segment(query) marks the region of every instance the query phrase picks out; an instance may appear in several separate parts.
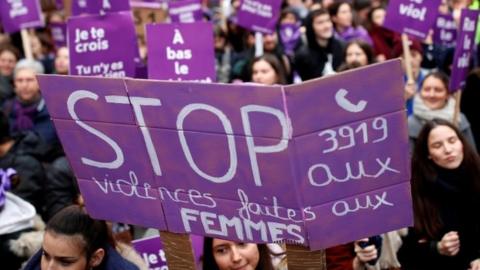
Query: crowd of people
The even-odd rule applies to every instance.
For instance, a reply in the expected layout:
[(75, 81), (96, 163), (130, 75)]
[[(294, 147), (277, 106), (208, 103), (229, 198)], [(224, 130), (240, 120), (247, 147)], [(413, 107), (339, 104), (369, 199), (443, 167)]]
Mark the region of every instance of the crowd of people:
[[(34, 59), (25, 57), (20, 35), (0, 33), (0, 257), (3, 269), (147, 269), (141, 258), (113, 234), (120, 225), (92, 219), (81, 206), (83, 202), (73, 174), (51, 120), (37, 80), (36, 74), (69, 74), (69, 48), (54, 46), (49, 22), (65, 21), (64, 11), (47, 11), (47, 27), (28, 31)], [(475, 104), (480, 100), (480, 62), (478, 42), (470, 63), (471, 68), (462, 91), (463, 99), (454, 98), (449, 85), (454, 47), (433, 43), (432, 32), (425, 41), (410, 40), (412, 79), (404, 75), (404, 95), (412, 164), (411, 179), (414, 226), (332, 247), (326, 250), (327, 270), (344, 269), (465, 269), (480, 270), (480, 217), (475, 213), (480, 199), (480, 114)], [(282, 0), (282, 8), (276, 31), (263, 35), (263, 55), (256, 55), (255, 33), (235, 24), (235, 9), (240, 5), (240, 0), (231, 0), (233, 13), (223, 14), (219, 8), (204, 0), (204, 19), (213, 21), (217, 81), (225, 83), (254, 83), (268, 85), (297, 83), (400, 57), (405, 71), (406, 59), (400, 35), (384, 27), (388, 0)], [(259, 270), (286, 269), (288, 260), (283, 245), (272, 244), (238, 243), (218, 238), (205, 238), (202, 261), (203, 269), (255, 269)], [(479, 0), (441, 0), (440, 13), (451, 13), (458, 22), (461, 8), (480, 8)], [(300, 32), (299, 38), (293, 41), (286, 38), (280, 30), (286, 25), (296, 25)], [(149, 55), (145, 48), (141, 48), (143, 60)], [(128, 226), (129, 235), (135, 229)]]

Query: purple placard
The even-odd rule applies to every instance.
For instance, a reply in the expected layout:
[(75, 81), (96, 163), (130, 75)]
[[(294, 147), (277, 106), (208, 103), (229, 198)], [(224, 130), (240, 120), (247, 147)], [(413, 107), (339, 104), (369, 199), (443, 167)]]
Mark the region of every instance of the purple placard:
[[(57, 130), (86, 200), (87, 209), (96, 217), (160, 228), (177, 233), (190, 233), (247, 242), (291, 241), (315, 250), (412, 225), (412, 210), (410, 194), (407, 130), (402, 97), (402, 72), (399, 59), (292, 86), (233, 85), (103, 78), (63, 77), (48, 75), (38, 77)], [(133, 213), (125, 207), (127, 203), (134, 205), (133, 209), (149, 209)], [(335, 229), (340, 232), (333, 237), (330, 232)], [(106, 114), (97, 113), (104, 106)]]
[(439, 14), (437, 18), (433, 29), (434, 31), (433, 36), (433, 40), (435, 44), (445, 45), (443, 46), (451, 47), (455, 46), (455, 43), (457, 35), (457, 27), (454, 19), (451, 14)]
[(168, 11), (172, 23), (189, 23), (201, 21), (203, 17), (203, 13), (202, 9), (201, 0), (180, 0), (182, 1), (171, 2), (167, 5), (169, 5)]
[(130, 4), (129, 0), (72, 0), (72, 16), (76, 16), (84, 14), (94, 14), (92, 15), (100, 14), (101, 11), (105, 12), (109, 12), (130, 11)]
[(281, 0), (241, 0), (240, 6), (237, 12), (237, 19), (236, 23), (241, 26), (254, 31), (265, 33), (272, 33), (276, 27), (280, 14)]
[(140, 239), (132, 241), (132, 244), (134, 248), (142, 258), (147, 265), (149, 270), (167, 270), (168, 268), (166, 260), (166, 256), (159, 236), (155, 236), (148, 238)]
[(297, 24), (287, 23), (289, 24), (281, 24), (279, 30), (279, 37), (286, 53), (290, 55), (294, 53), (295, 48), (301, 38), (301, 33), (300, 26), (301, 25)]
[(130, 12), (120, 12), (118, 13), (108, 13), (104, 15), (90, 15), (70, 18), (67, 23), (68, 39), (70, 58), (70, 74), (74, 75), (91, 76), (120, 77), (134, 77), (136, 69), (135, 59), (138, 54), (138, 48), (132, 16)]
[(53, 22), (55, 23), (50, 23), (50, 27), (53, 40), (56, 48), (58, 48), (66, 46), (67, 42), (67, 27), (66, 23), (59, 23)]
[(40, 0), (4, 0), (0, 2), (0, 17), (2, 21), (4, 31), (8, 33), (14, 33), (26, 28), (40, 27), (44, 27), (44, 22), (43, 17), (41, 13)]
[(424, 40), (427, 36), (429, 31), (433, 26), (438, 13), (438, 7), (440, 4), (441, 0), (391, 0), (388, 5), (386, 18), (383, 26), (399, 33), (404, 33), (421, 40)]
[(146, 29), (147, 33), (147, 46), (149, 54), (148, 61), (148, 74), (150, 79), (173, 80), (189, 80), (205, 82), (211, 82), (215, 81), (215, 64), (213, 40), (213, 25), (209, 22), (195, 22), (197, 23), (179, 24), (148, 24)]
[(460, 27), (458, 34), (452, 67), (452, 72), (450, 82), (450, 91), (454, 92), (460, 89), (464, 86), (466, 77), (469, 69), (470, 61), (473, 51), (475, 47), (475, 36), (477, 25), (478, 17), (480, 13), (476, 10), (463, 9), (461, 13)]

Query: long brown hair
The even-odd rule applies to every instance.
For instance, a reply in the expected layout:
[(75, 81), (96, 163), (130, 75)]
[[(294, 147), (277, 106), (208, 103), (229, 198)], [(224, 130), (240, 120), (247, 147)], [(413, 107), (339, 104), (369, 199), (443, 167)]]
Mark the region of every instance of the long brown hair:
[(465, 169), (467, 177), (464, 179), (469, 190), (465, 192), (475, 200), (480, 200), (475, 196), (480, 196), (480, 158), (473, 148), (469, 144), (463, 135), (453, 124), (448, 121), (440, 119), (434, 119), (426, 123), (420, 132), (414, 150), (412, 160), (412, 194), (414, 213), (414, 226), (417, 232), (432, 239), (436, 238), (443, 226), (442, 222), (440, 218), (438, 201), (433, 197), (431, 188), (433, 183), (437, 180), (438, 172), (438, 167), (433, 160), (429, 158), (428, 139), (431, 131), (438, 126), (446, 126), (452, 129), (456, 134), (463, 145), (463, 160), (460, 166)]
[[(213, 255), (213, 238), (205, 237), (204, 241), (203, 250), (203, 265), (202, 270), (219, 270), (218, 266)], [(257, 244), (258, 249), (259, 253), (259, 261), (257, 266), (254, 270), (274, 270), (271, 257), (272, 253), (266, 244)]]

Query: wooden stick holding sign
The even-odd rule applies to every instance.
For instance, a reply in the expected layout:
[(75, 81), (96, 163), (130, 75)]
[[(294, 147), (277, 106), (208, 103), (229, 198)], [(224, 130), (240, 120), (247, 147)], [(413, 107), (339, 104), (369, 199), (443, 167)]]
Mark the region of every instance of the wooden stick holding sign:
[(407, 79), (407, 83), (410, 84), (415, 82), (415, 79), (413, 75), (412, 64), (412, 57), (410, 49), (408, 36), (406, 34), (402, 34), (401, 36), (402, 38), (402, 42), (404, 59), (404, 63), (406, 71)]
[(164, 249), (167, 260), (169, 270), (195, 270), (195, 258), (193, 254), (193, 251), (190, 238), (188, 234), (179, 234), (163, 231), (160, 232), (161, 239)]
[(255, 57), (259, 57), (263, 55), (264, 53), (263, 38), (263, 34), (260, 32), (255, 32)]
[(33, 59), (33, 52), (32, 52), (30, 36), (27, 29), (22, 29), (21, 32), (22, 43), (24, 50), (25, 58), (31, 60)]
[(326, 259), (325, 250), (311, 251), (307, 248), (302, 246), (289, 244), (287, 247), (287, 254), (288, 270), (327, 270), (326, 263)]
[(459, 90), (455, 93), (454, 94), (455, 104), (455, 108), (453, 118), (453, 124), (458, 127), (459, 127), (460, 123), (460, 107), (462, 91), (460, 90)]

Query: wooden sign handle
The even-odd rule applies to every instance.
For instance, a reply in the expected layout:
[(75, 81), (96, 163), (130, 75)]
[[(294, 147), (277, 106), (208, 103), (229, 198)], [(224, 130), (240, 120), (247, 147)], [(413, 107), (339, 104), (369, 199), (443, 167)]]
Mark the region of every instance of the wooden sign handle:
[(460, 123), (460, 105), (462, 92), (463, 91), (459, 90), (458, 91), (454, 93), (455, 104), (455, 108), (453, 118), (453, 124), (457, 127), (459, 127)]
[(161, 231), (160, 236), (162, 242), (166, 257), (169, 270), (195, 270), (195, 258), (194, 256), (190, 238), (188, 234), (178, 234), (169, 232)]
[(326, 263), (325, 250), (315, 251), (311, 251), (307, 248), (302, 246), (296, 245), (291, 245), (287, 244), (287, 262), (289, 270), (327, 270)]
[(32, 60), (33, 59), (33, 55), (31, 45), (30, 37), (27, 29), (22, 29), (21, 32), (21, 36), (23, 48), (24, 50), (25, 58), (28, 59)]
[(405, 34), (401, 34), (403, 50), (404, 59), (404, 63), (406, 71), (408, 83), (413, 83), (415, 82), (415, 78), (413, 77), (412, 64), (412, 58), (410, 49), (408, 36)]

